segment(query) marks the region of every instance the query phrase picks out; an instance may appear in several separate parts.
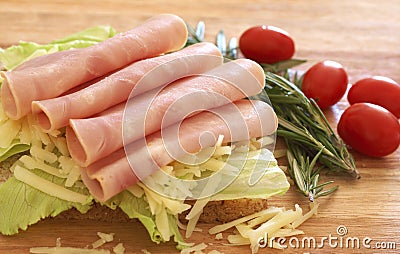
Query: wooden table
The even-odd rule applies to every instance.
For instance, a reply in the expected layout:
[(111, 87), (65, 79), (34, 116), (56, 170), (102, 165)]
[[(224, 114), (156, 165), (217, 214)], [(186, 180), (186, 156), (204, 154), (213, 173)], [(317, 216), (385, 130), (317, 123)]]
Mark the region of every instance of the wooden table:
[[(238, 36), (249, 26), (263, 24), (275, 25), (288, 31), (295, 38), (297, 52), (294, 57), (308, 59), (307, 63), (298, 68), (304, 70), (317, 61), (329, 59), (342, 63), (348, 72), (351, 83), (361, 78), (373, 75), (386, 75), (400, 83), (400, 0), (391, 0), (333, 1), (329, 0), (311, 1), (295, 1), (291, 0), (271, 1), (239, 1), (235, 0), (211, 1), (162, 1), (158, 0), (126, 1), (121, 0), (109, 1), (84, 1), (80, 0), (64, 1), (15, 1), (0, 1), (0, 46), (5, 47), (23, 40), (44, 43), (94, 25), (111, 25), (118, 31), (127, 30), (155, 14), (168, 12), (177, 14), (194, 26), (200, 19), (206, 23), (206, 39), (212, 41), (219, 30), (223, 29), (228, 37)], [(355, 180), (344, 174), (335, 174), (330, 176), (341, 188), (333, 195), (319, 200), (321, 204), (318, 216), (314, 217), (301, 226), (306, 236), (320, 240), (324, 237), (338, 236), (336, 231), (339, 226), (345, 226), (349, 232), (343, 238), (361, 239), (361, 249), (336, 246), (325, 241), (324, 248), (289, 248), (284, 251), (271, 251), (275, 253), (333, 253), (400, 253), (400, 148), (393, 155), (380, 159), (367, 158), (354, 152), (358, 168), (362, 176), (361, 180)], [(0, 253), (27, 253), (32, 246), (54, 246), (56, 238), (61, 237), (63, 245), (82, 247), (96, 240), (96, 232), (114, 232), (117, 240), (123, 242), (128, 253), (141, 253), (142, 248), (154, 253), (170, 253), (176, 251), (173, 243), (154, 245), (148, 238), (143, 227), (138, 222), (126, 223), (94, 223), (89, 221), (67, 222), (54, 220), (42, 222), (13, 237), (0, 237)], [(226, 253), (250, 253), (248, 247), (227, 247), (222, 244), (226, 241), (216, 241), (205, 233), (201, 234), (197, 233), (188, 241), (214, 243), (206, 249), (206, 253), (213, 249)], [(305, 208), (308, 202), (292, 187), (285, 196), (272, 198), (271, 204), (292, 208), (296, 202)], [(334, 127), (343, 109), (349, 105), (344, 100), (325, 113)], [(377, 243), (387, 244), (396, 243), (397, 250), (381, 249), (374, 248)], [(362, 245), (362, 239), (371, 238), (370, 249)], [(271, 253), (266, 249), (261, 249), (259, 253)], [(211, 225), (201, 225), (206, 230)]]

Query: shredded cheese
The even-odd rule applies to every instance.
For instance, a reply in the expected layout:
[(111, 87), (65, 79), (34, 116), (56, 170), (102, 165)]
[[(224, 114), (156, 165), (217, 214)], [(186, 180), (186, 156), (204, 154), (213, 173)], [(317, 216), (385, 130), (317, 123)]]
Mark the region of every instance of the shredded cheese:
[[(0, 123), (2, 123), (8, 120), (9, 119), (5, 112), (4, 111), (3, 107), (0, 107)], [(1, 76), (0, 78), (0, 82), (2, 82), (3, 78)], [(1, 97), (0, 99), (0, 105), (1, 103)]]
[[(186, 231), (187, 229), (187, 225), (183, 224), (180, 220), (177, 220), (178, 227), (181, 229)], [(193, 229), (193, 232), (202, 232), (204, 231), (200, 228), (196, 227)]]
[(301, 225), (304, 222), (310, 218), (315, 214), (317, 213), (317, 208), (318, 210), (319, 203), (312, 203), (311, 206), (312, 204), (311, 210), (304, 215), (302, 216), (292, 223), (292, 226), (294, 229)]
[(51, 143), (51, 142), (50, 138), (48, 134), (43, 132), (36, 124), (32, 124), (34, 125), (32, 126), (34, 134), (37, 140), (40, 140), (42, 144), (47, 145)]
[(223, 254), (223, 253), (216, 250), (212, 250), (207, 253), (209, 254)]
[(27, 169), (26, 169), (18, 165), (14, 169), (14, 174), (15, 178), (35, 188), (52, 196), (65, 200), (72, 202), (85, 203), (89, 197), (85, 195), (72, 191), (54, 183), (46, 180), (38, 176)]
[(273, 153), (275, 158), (277, 159), (282, 157), (286, 156), (287, 152), (287, 150), (285, 149), (275, 149)]
[(189, 254), (193, 252), (196, 252), (201, 251), (207, 248), (207, 245), (205, 243), (201, 243), (192, 247), (186, 248), (181, 251), (180, 254)]
[(250, 239), (252, 252), (257, 253), (260, 246), (259, 243), (259, 239), (264, 237), (266, 235), (272, 235), (274, 232), (298, 219), (302, 214), (302, 210), (297, 204), (295, 210), (289, 210), (281, 212), (276, 215), (271, 219), (260, 225), (257, 229), (251, 230), (248, 234), (248, 238)]
[(10, 119), (0, 125), (0, 147), (2, 148), (6, 148), (10, 146), (12, 142), (17, 136), (21, 128), (21, 121), (15, 121)]
[(252, 142), (257, 148), (258, 149), (262, 147), (263, 147), (273, 144), (275, 142), (275, 138), (274, 138), (270, 136), (263, 136), (265, 137), (261, 137), (255, 140), (251, 140), (254, 142)]
[(269, 208), (265, 210), (251, 214), (247, 216), (239, 218), (230, 222), (225, 223), (223, 224), (217, 225), (209, 229), (209, 234), (214, 234), (222, 232), (233, 227), (234, 227), (239, 224), (260, 216), (266, 214), (270, 214), (271, 212), (275, 212), (277, 213), (282, 211), (283, 209), (284, 208), (280, 208), (272, 207), (274, 208)]
[(112, 253), (108, 250), (100, 249), (87, 249), (83, 248), (67, 247), (32, 247), (34, 248), (30, 248), (30, 253), (37, 254), (77, 254), (75, 253), (84, 254), (108, 254)]
[(80, 167), (72, 158), (65, 156), (59, 156), (58, 159), (59, 165), (61, 169), (62, 173), (67, 174), (67, 179), (65, 183), (66, 188), (67, 187), (72, 187), (75, 183), (77, 181), (80, 179), (80, 172), (81, 168)]
[(193, 233), (197, 223), (200, 217), (202, 212), (200, 212), (196, 214), (188, 221), (187, 228), (185, 233), (185, 237), (187, 238), (190, 238), (192, 234)]
[(50, 136), (50, 138), (54, 144), (55, 146), (58, 150), (63, 156), (70, 156), (69, 150), (67, 145), (66, 138), (61, 136), (59, 137)]
[(280, 210), (275, 209), (271, 209), (270, 212), (266, 212), (266, 213), (262, 215), (250, 220), (247, 222), (247, 226), (252, 228), (270, 219), (280, 212), (281, 212), (285, 209), (278, 209)]
[(124, 254), (125, 252), (125, 246), (124, 248), (123, 243), (118, 243), (117, 245), (113, 247), (113, 252), (116, 254)]
[(156, 214), (159, 213), (160, 205), (164, 205), (168, 210), (171, 214), (176, 215), (181, 213), (184, 211), (188, 210), (191, 206), (187, 204), (186, 204), (181, 200), (176, 200), (165, 197), (151, 190), (145, 185), (144, 184), (139, 182), (137, 186), (141, 187), (146, 195), (152, 214)]
[(133, 185), (127, 188), (127, 189), (130, 193), (139, 198), (143, 196), (144, 194), (144, 190), (140, 187), (137, 185)]
[(47, 163), (52, 163), (56, 162), (58, 158), (57, 157), (55, 154), (40, 147), (35, 145), (32, 145), (30, 151), (31, 156), (35, 157), (44, 161), (49, 162)]
[[(235, 226), (237, 232), (227, 236), (228, 245), (234, 246), (241, 245), (250, 245), (252, 253), (258, 253), (260, 246), (260, 240), (267, 241), (264, 247), (275, 248), (279, 249), (283, 247), (276, 242), (270, 240), (273, 239), (283, 237), (288, 237), (305, 233), (301, 230), (296, 229), (297, 227), (317, 213), (318, 203), (314, 203), (316, 204), (310, 205), (310, 209), (307, 213), (303, 215), (303, 211), (297, 203), (294, 210), (287, 210), (283, 208), (270, 208), (236, 220), (223, 224), (215, 226), (209, 230), (209, 234), (217, 234)], [(269, 239), (263, 239), (266, 235)]]
[(160, 233), (164, 241), (169, 241), (172, 235), (172, 234), (170, 230), (168, 219), (167, 211), (161, 207), (161, 209), (159, 209), (159, 212), (155, 214), (155, 222)]
[(99, 239), (93, 243), (92, 242), (92, 247), (95, 249), (105, 244), (105, 243), (112, 242), (114, 239), (114, 233), (106, 234), (107, 233), (98, 232), (97, 234), (99, 237)]
[[(21, 142), (21, 143), (30, 144), (32, 143), (33, 136), (33, 132), (31, 128), (32, 124), (32, 117), (31, 115), (27, 115), (22, 122), (21, 130), (19, 134), (19, 138)], [(2, 108), (1, 106), (0, 108)]]
[(39, 169), (49, 174), (62, 178), (66, 178), (67, 176), (66, 174), (62, 174), (59, 169), (49, 165), (41, 161), (39, 161), (32, 157), (27, 155), (24, 155), (19, 159), (20, 163), (21, 161), (25, 167), (29, 169)]
[(218, 233), (217, 235), (216, 233), (215, 239), (218, 240), (222, 240), (223, 238), (223, 234), (222, 233)]
[[(97, 249), (101, 246), (106, 243), (114, 241), (114, 233), (106, 233), (98, 232), (97, 234), (100, 239), (95, 242), (91, 244), (93, 248), (89, 249), (88, 247), (83, 248), (73, 247), (61, 247), (61, 238), (56, 238), (56, 247), (34, 247), (30, 248), (30, 253), (41, 254), (78, 254), (76, 253), (83, 254), (111, 254), (111, 251), (107, 249)], [(125, 249), (122, 243), (119, 243), (112, 248), (114, 254), (125, 254)]]
[(188, 215), (187, 214), (186, 219), (188, 219), (188, 223), (187, 230), (185, 235), (188, 239), (189, 238), (193, 232), (196, 225), (200, 217), (203, 212), (203, 209), (211, 199), (211, 196), (214, 192), (218, 185), (221, 180), (221, 176), (217, 174), (217, 176), (210, 178), (204, 187), (201, 194), (203, 196), (205, 196), (205, 198), (199, 199), (196, 201)]
[(270, 237), (271, 238), (287, 237), (297, 235), (303, 234), (305, 233), (301, 230), (293, 229), (284, 228), (282, 228), (273, 233)]
[(244, 237), (243, 236), (239, 234), (239, 235), (234, 234), (232, 235), (228, 235), (227, 239), (230, 244), (235, 245), (248, 245), (250, 244), (250, 240), (248, 238)]

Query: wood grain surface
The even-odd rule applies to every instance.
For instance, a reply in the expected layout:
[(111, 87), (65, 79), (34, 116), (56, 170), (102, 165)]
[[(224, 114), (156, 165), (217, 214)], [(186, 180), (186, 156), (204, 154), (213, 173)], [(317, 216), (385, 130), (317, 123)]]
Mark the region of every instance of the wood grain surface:
[[(137, 1), (120, 0), (110, 1), (89, 0), (55, 1), (18, 1), (0, 1), (0, 47), (6, 47), (23, 40), (44, 43), (95, 25), (111, 25), (118, 31), (125, 31), (158, 13), (175, 13), (194, 26), (200, 19), (206, 23), (206, 39), (212, 41), (219, 30), (223, 29), (228, 37), (239, 36), (248, 26), (265, 24), (278, 26), (288, 31), (296, 41), (296, 58), (308, 59), (307, 63), (297, 68), (302, 71), (318, 61), (328, 59), (338, 61), (344, 65), (349, 75), (350, 83), (371, 75), (385, 75), (400, 83), (400, 0), (369, 0), (351, 1), (343, 0), (297, 1), (293, 0), (269, 1), (224, 0), (220, 1), (174, 1), (149, 0)], [(341, 174), (324, 175), (324, 179), (333, 179), (340, 187), (334, 195), (319, 199), (320, 205), (319, 214), (300, 227), (305, 233), (304, 237), (312, 237), (319, 241), (324, 237), (338, 237), (337, 228), (344, 225), (348, 232), (341, 239), (351, 238), (360, 240), (360, 248), (346, 248), (345, 244), (325, 242), (323, 248), (289, 248), (283, 251), (277, 250), (261, 249), (259, 253), (400, 253), (400, 149), (391, 155), (380, 159), (368, 158), (352, 151), (362, 178), (356, 181), (349, 176)], [(143, 248), (153, 253), (172, 253), (177, 252), (173, 243), (155, 245), (149, 239), (144, 229), (138, 222), (124, 223), (99, 223), (91, 221), (74, 221), (46, 220), (15, 236), (9, 237), (0, 236), (0, 253), (29, 253), (29, 248), (36, 246), (54, 246), (57, 238), (61, 238), (63, 246), (85, 247), (96, 240), (98, 231), (115, 233), (116, 242), (123, 242), (127, 253), (142, 253)], [(225, 247), (226, 240), (216, 240), (206, 232), (210, 225), (200, 225), (204, 232), (194, 234), (188, 241), (198, 243), (202, 242), (211, 243), (205, 251), (217, 250), (224, 253), (250, 253), (249, 247)], [(306, 209), (307, 201), (292, 187), (286, 195), (272, 198), (270, 204), (291, 208), (297, 203)], [(341, 102), (325, 112), (330, 122), (335, 126), (343, 110), (348, 104), (345, 97)], [(365, 239), (371, 239), (369, 248), (361, 243)], [(395, 249), (384, 249), (385, 242), (387, 247), (398, 247)]]

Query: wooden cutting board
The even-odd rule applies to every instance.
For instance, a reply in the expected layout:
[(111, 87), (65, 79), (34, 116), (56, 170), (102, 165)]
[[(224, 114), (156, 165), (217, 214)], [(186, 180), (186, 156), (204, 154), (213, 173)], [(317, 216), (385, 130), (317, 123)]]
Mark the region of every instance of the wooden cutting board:
[[(317, 61), (328, 59), (338, 61), (346, 67), (351, 83), (361, 78), (373, 75), (385, 75), (400, 83), (400, 1), (394, 0), (376, 1), (372, 0), (352, 1), (292, 1), (288, 0), (278, 1), (208, 1), (122, 1), (82, 1), (73, 0), (69, 1), (0, 1), (0, 46), (5, 47), (16, 43), (20, 40), (34, 41), (44, 43), (94, 25), (111, 25), (119, 31), (127, 30), (153, 15), (164, 12), (175, 13), (194, 26), (200, 19), (206, 23), (206, 39), (212, 41), (219, 30), (223, 29), (228, 37), (237, 36), (250, 26), (262, 24), (275, 25), (288, 31), (295, 39), (297, 51), (295, 57), (309, 60), (298, 70), (305, 70)], [(277, 250), (261, 249), (259, 253), (400, 253), (400, 148), (395, 153), (387, 157), (379, 159), (368, 158), (352, 151), (362, 178), (357, 180), (343, 174), (322, 175), (324, 179), (331, 179), (340, 186), (338, 191), (331, 196), (319, 199), (320, 205), (319, 213), (300, 227), (306, 234), (297, 238), (301, 241), (305, 237), (315, 239), (320, 247), (310, 248), (287, 243), (288, 249), (283, 251)], [(82, 247), (89, 245), (97, 239), (96, 232), (114, 232), (116, 241), (105, 246), (110, 248), (119, 242), (123, 242), (127, 253), (142, 253), (143, 249), (156, 253), (176, 253), (175, 245), (171, 243), (156, 245), (150, 241), (144, 228), (138, 222), (124, 223), (110, 223), (87, 221), (46, 220), (15, 236), (8, 237), (0, 236), (0, 253), (29, 253), (29, 248), (36, 246), (54, 246), (57, 238), (61, 238), (62, 246)], [(249, 246), (237, 247), (226, 247), (226, 233), (223, 240), (216, 240), (205, 232), (211, 225), (202, 224), (203, 232), (194, 234), (188, 241), (199, 243), (204, 242), (209, 244), (206, 253), (214, 249), (226, 253), (250, 253)], [(309, 202), (292, 187), (284, 196), (275, 197), (269, 201), (271, 205), (293, 208), (296, 203), (306, 209)], [(341, 102), (325, 112), (333, 127), (348, 104), (345, 97)], [(351, 243), (356, 240), (360, 240), (360, 248), (354, 248)], [(347, 230), (345, 236), (338, 235), (338, 228)], [(331, 237), (331, 242), (322, 239)], [(350, 241), (347, 248), (346, 241)]]

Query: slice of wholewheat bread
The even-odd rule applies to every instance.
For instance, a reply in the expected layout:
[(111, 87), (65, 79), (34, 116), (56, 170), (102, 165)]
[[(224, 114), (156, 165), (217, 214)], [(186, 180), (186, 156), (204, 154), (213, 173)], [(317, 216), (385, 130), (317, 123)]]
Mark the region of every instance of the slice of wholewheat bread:
[[(236, 200), (214, 201), (209, 202), (204, 208), (202, 214), (200, 217), (199, 222), (204, 223), (224, 223), (249, 215), (267, 208), (267, 199), (238, 199)], [(57, 219), (74, 220), (84, 219), (85, 220), (92, 220), (110, 222), (123, 222), (131, 220), (120, 208), (114, 210), (96, 203), (86, 214), (82, 214), (75, 209), (71, 209), (62, 213), (56, 217)], [(183, 222), (185, 222), (185, 217), (187, 213), (183, 212), (178, 218)]]

